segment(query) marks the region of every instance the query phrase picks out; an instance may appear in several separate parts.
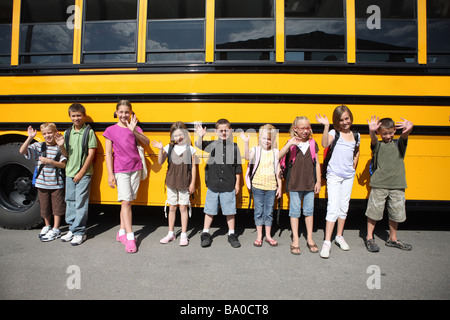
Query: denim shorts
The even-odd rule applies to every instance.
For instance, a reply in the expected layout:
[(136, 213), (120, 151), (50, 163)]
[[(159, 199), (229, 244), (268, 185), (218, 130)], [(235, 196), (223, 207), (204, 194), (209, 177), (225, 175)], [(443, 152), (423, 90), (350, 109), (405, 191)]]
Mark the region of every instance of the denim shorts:
[(236, 198), (235, 191), (225, 192), (215, 192), (209, 189), (208, 188), (206, 195), (204, 210), (204, 213), (211, 215), (217, 215), (219, 210), (219, 206), (221, 207), (223, 215), (232, 215), (236, 214)]
[(303, 216), (312, 216), (314, 209), (314, 191), (289, 191), (290, 199), (290, 203), (289, 216), (295, 218), (299, 218), (301, 214), (302, 196), (303, 198)]

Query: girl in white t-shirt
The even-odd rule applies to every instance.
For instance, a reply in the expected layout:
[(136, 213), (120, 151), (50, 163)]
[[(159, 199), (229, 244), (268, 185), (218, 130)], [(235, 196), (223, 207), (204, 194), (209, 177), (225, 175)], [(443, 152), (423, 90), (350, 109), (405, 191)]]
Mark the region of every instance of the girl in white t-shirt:
[(135, 253), (137, 249), (135, 237), (132, 228), (132, 201), (136, 198), (140, 180), (140, 170), (142, 170), (142, 161), (139, 155), (137, 147), (137, 143), (148, 145), (150, 141), (143, 133), (142, 129), (136, 125), (138, 121), (135, 114), (133, 113), (131, 103), (126, 100), (120, 100), (116, 106), (115, 116), (117, 116), (118, 120), (117, 124), (108, 127), (103, 134), (105, 138), (105, 155), (108, 174), (108, 183), (111, 188), (117, 187), (118, 195), (118, 199), (121, 203), (120, 220), (120, 228), (116, 235), (116, 240), (125, 244), (125, 251), (129, 253)]
[(324, 125), (324, 129), (322, 139), (322, 146), (325, 148), (331, 145), (336, 135), (336, 130), (340, 133), (328, 164), (326, 174), (328, 199), (326, 221), (325, 240), (320, 255), (323, 258), (328, 258), (330, 253), (332, 233), (337, 220), (337, 230), (335, 242), (341, 249), (346, 251), (350, 249), (343, 237), (343, 232), (349, 205), (355, 172), (359, 157), (359, 143), (360, 139), (359, 134), (355, 135), (351, 130), (351, 126), (353, 121), (353, 116), (349, 108), (345, 104), (335, 108), (333, 115), (333, 122), (334, 130), (329, 131), (329, 121), (325, 115), (316, 114), (316, 121)]
[(160, 240), (160, 243), (165, 244), (175, 240), (174, 228), (176, 215), (177, 205), (181, 206), (180, 207), (182, 232), (181, 231), (180, 246), (187, 246), (189, 241), (187, 236), (188, 214), (188, 207), (190, 204), (189, 196), (194, 193), (197, 168), (196, 167), (195, 155), (196, 149), (190, 145), (190, 141), (189, 134), (184, 123), (179, 121), (172, 124), (170, 131), (171, 142), (163, 148), (163, 143), (160, 141), (152, 141), (152, 146), (159, 149), (158, 162), (161, 166), (168, 158), (168, 168), (166, 177), (167, 195), (167, 199), (166, 204), (169, 204), (169, 214), (168, 218), (169, 230), (168, 234)]

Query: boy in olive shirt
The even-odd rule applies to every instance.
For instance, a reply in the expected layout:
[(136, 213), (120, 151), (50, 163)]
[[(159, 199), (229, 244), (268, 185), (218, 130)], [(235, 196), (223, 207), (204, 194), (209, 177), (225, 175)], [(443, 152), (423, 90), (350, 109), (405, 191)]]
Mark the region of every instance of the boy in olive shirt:
[[(367, 229), (366, 248), (371, 252), (378, 252), (379, 248), (373, 237), (373, 232), (377, 221), (381, 221), (386, 202), (389, 216), (389, 227), (390, 231), (389, 238), (385, 244), (388, 246), (410, 251), (412, 246), (397, 239), (397, 233), (398, 223), (406, 221), (405, 200), (405, 189), (407, 186), (406, 181), (404, 159), (409, 134), (412, 131), (413, 123), (401, 117), (403, 121), (395, 123), (391, 118), (386, 118), (379, 120), (377, 116), (372, 116), (370, 121), (368, 120), (371, 142), (371, 148), (377, 160), (375, 170), (370, 180), (371, 189), (366, 214), (368, 220), (367, 225)], [(393, 139), (396, 129), (401, 129), (402, 131), (399, 139)], [(382, 140), (378, 142), (377, 133), (381, 136)]]

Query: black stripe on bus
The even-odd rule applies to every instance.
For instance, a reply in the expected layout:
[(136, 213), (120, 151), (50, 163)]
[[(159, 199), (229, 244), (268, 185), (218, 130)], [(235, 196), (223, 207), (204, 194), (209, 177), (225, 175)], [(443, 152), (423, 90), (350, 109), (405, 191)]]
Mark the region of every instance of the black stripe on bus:
[[(450, 126), (441, 126), (415, 125), (410, 135), (433, 136), (450, 136)], [(154, 122), (140, 122), (138, 125), (142, 128), (144, 132), (169, 132), (172, 123)], [(26, 131), (30, 125), (38, 129), (41, 123), (33, 123), (13, 122), (11, 123), (0, 123), (0, 131)], [(264, 125), (266, 123), (240, 123), (232, 122), (231, 125), (234, 131), (242, 130), (245, 132), (249, 130), (258, 130), (260, 126)], [(117, 122), (88, 122), (95, 131), (102, 132), (108, 127), (116, 123)], [(368, 125), (366, 124), (353, 124), (352, 129), (362, 134), (369, 134)], [(282, 133), (287, 133), (291, 125), (290, 123), (270, 123)], [(72, 124), (69, 122), (57, 122), (56, 125), (59, 131), (66, 130)], [(312, 131), (315, 133), (323, 133), (323, 125), (319, 124), (311, 123)], [(209, 130), (213, 130), (216, 123), (208, 123), (202, 122), (201, 125)], [(184, 122), (189, 131), (194, 131), (194, 122)], [(314, 121), (314, 119), (309, 120)]]
[(88, 94), (64, 95), (6, 95), (0, 96), (0, 104), (9, 103), (71, 103), (75, 102), (86, 103), (112, 103), (124, 99), (134, 102), (148, 102), (153, 103), (176, 102), (186, 102), (209, 103), (213, 102), (220, 103), (289, 103), (339, 104), (390, 105), (419, 105), (450, 106), (450, 97), (444, 96), (403, 96), (381, 95), (346, 95), (312, 94), (225, 94), (203, 93), (181, 93), (179, 94), (96, 94), (92, 95)]

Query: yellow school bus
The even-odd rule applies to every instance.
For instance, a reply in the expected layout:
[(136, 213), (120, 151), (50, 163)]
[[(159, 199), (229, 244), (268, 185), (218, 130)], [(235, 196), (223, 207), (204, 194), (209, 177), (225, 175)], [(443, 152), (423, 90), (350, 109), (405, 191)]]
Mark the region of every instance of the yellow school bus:
[[(117, 121), (113, 116), (116, 103), (121, 99), (129, 99), (144, 131), (150, 139), (169, 143), (169, 125), (178, 120), (185, 122), (195, 139), (193, 127), (197, 121), (211, 130), (218, 119), (227, 118), (235, 130), (234, 137), (243, 155), (244, 147), (238, 132), (257, 130), (262, 124), (271, 123), (279, 130), (279, 147), (287, 143), (289, 126), (296, 116), (307, 116), (311, 121), (315, 139), (320, 144), (323, 127), (315, 122), (315, 114), (326, 114), (330, 120), (336, 105), (347, 104), (354, 116), (353, 129), (361, 133), (360, 157), (351, 199), (364, 201), (368, 196), (368, 165), (371, 158), (367, 121), (374, 114), (400, 121), (402, 116), (414, 123), (405, 160), (408, 186), (406, 193), (408, 203), (449, 207), (450, 199), (446, 186), (449, 180), (450, 136), (450, 10), (448, 1), (436, 0), (100, 0), (0, 0), (0, 226), (8, 228), (30, 228), (40, 223), (39, 206), (31, 180), (35, 164), (19, 154), (18, 149), (26, 138), (29, 124), (37, 130), (42, 122), (54, 122), (61, 132), (70, 126), (67, 108), (74, 102), (82, 103), (87, 109), (87, 120), (96, 132), (98, 144), (90, 201), (95, 204), (116, 204), (117, 193), (107, 184), (103, 130)], [(156, 149), (149, 146), (145, 148), (149, 177), (141, 183), (136, 205), (163, 206), (166, 198), (164, 183), (167, 164), (158, 165)], [(200, 159), (197, 189), (191, 202), (196, 207), (203, 206), (205, 197), (204, 164), (209, 155), (198, 150)], [(242, 191), (236, 196), (239, 208), (248, 207), (249, 194), (242, 178)], [(317, 201), (326, 200), (326, 188), (324, 183)], [(288, 198), (284, 193), (282, 207), (288, 208)], [(250, 145), (257, 143), (256, 135), (252, 135)], [(44, 141), (38, 133), (36, 141)], [(243, 161), (244, 173), (248, 165)]]

